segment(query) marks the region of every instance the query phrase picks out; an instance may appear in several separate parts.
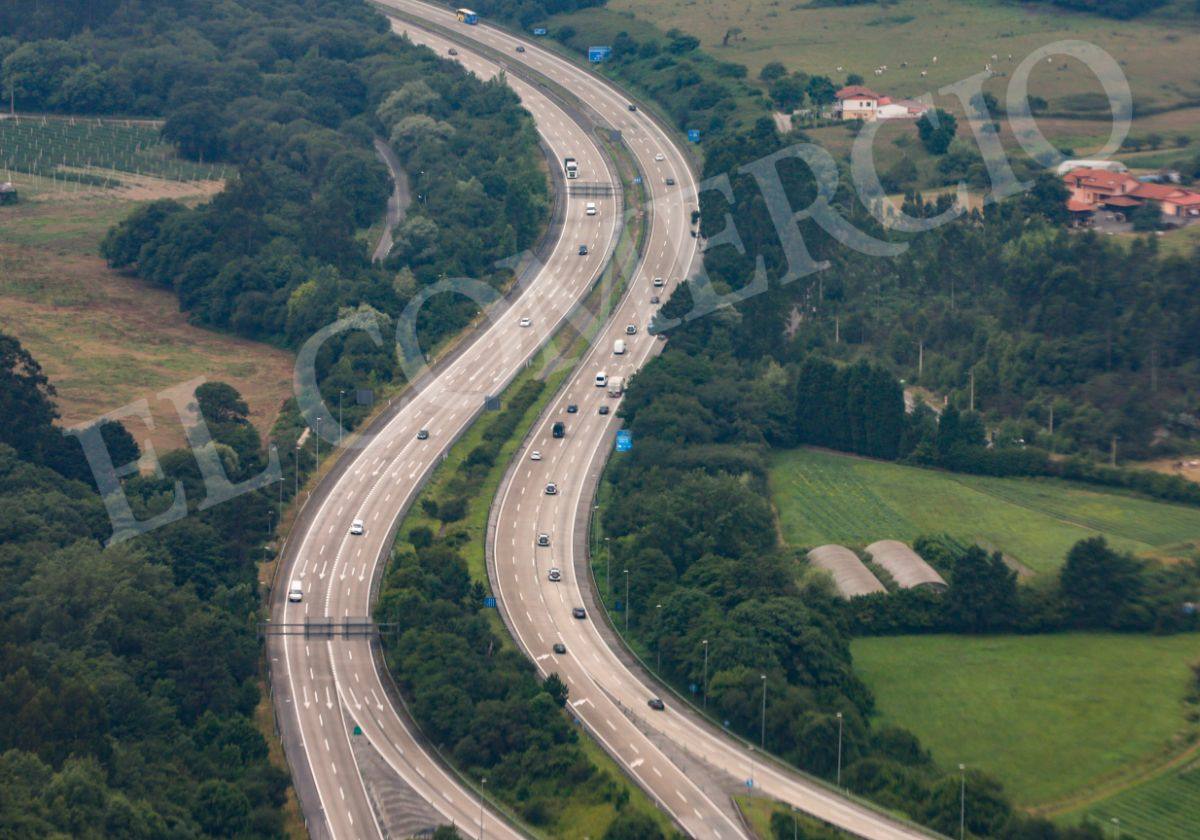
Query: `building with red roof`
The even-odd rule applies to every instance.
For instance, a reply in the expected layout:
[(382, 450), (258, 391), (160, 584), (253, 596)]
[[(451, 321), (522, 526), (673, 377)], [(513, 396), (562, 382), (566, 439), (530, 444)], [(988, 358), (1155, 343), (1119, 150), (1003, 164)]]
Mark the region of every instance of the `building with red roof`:
[(1090, 168), (1079, 168), (1069, 172), (1062, 177), (1070, 193), (1068, 209), (1075, 213), (1105, 209), (1126, 213), (1148, 202), (1158, 205), (1165, 218), (1182, 223), (1200, 218), (1200, 192), (1172, 185), (1143, 182), (1126, 173)]

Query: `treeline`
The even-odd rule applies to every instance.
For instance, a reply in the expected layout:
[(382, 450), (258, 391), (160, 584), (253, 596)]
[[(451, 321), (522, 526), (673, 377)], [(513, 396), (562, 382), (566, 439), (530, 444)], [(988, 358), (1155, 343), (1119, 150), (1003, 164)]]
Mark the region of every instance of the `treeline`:
[[(223, 6), (219, 15), (199, 0), (160, 4), (125, 0), (103, 23), (65, 40), (0, 40), (0, 73), (22, 109), (163, 116), (163, 136), (187, 157), (233, 163), (237, 173), (214, 201), (191, 209), (169, 200), (144, 206), (111, 232), (101, 248), (109, 263), (174, 291), (193, 322), (293, 348), (347, 312), (369, 307), (386, 335), (407, 303), (438, 278), (466, 276), (500, 287), (512, 274), (496, 264), (530, 247), (545, 224), (549, 198), (532, 120), (502, 81), (483, 82), (431, 51), (389, 34), (386, 20), (363, 3), (342, 0), (312, 4), (286, 0), (241, 0)], [(318, 360), (324, 372), (342, 373), (337, 382), (322, 382), (327, 395), (396, 379), (395, 355), (359, 332), (327, 341)], [(407, 171), (415, 201), (396, 233), (396, 246), (387, 266), (371, 266), (361, 232), (381, 218), (390, 189), (389, 174), (371, 146), (376, 136), (389, 140)], [(416, 325), (424, 348), (430, 349), (476, 314), (476, 304), (456, 294), (440, 294), (427, 302)]]
[[(862, 384), (880, 380), (882, 372), (865, 364), (838, 372), (821, 362), (780, 364), (768, 358), (738, 359), (732, 351), (746, 315), (740, 307), (690, 322), (674, 330), (666, 350), (631, 381), (621, 411), (636, 443), (631, 453), (615, 456), (607, 472), (601, 522), (611, 559), (602, 565), (628, 572), (630, 634), (661, 666), (662, 675), (684, 692), (707, 693), (707, 711), (751, 742), (760, 741), (764, 684), (766, 689), (765, 748), (805, 770), (833, 780), (837, 770), (838, 713), (842, 714), (842, 783), (851, 790), (947, 834), (958, 833), (960, 776), (938, 767), (911, 732), (873, 725), (874, 697), (854, 671), (849, 645), (853, 623), (843, 601), (819, 580), (797, 586), (794, 556), (778, 547), (767, 481), (767, 447), (788, 445), (813, 433), (809, 428), (819, 410), (879, 418), (880, 429), (902, 414), (898, 384), (882, 385), (888, 403), (877, 408)], [(1017, 838), (1099, 837), (1092, 829), (1061, 828), (1016, 811), (994, 779), (973, 771), (966, 776), (967, 830), (974, 836)], [(668, 302), (668, 316), (686, 310), (687, 289)], [(905, 435), (903, 422), (886, 436), (897, 447)], [(856, 424), (834, 415), (820, 430)], [(863, 446), (879, 446), (881, 437), (861, 436)]]
[(568, 809), (605, 804), (618, 813), (603, 836), (608, 840), (654, 840), (663, 836), (653, 819), (629, 805), (627, 783), (599, 770), (580, 745), (580, 735), (564, 711), (569, 692), (567, 684), (554, 673), (542, 681), (532, 663), (494, 630), (484, 605), (486, 590), (481, 582), (472, 582), (461, 548), (467, 535), (460, 530), (447, 531), (444, 526), (466, 517), (471, 500), (486, 504), (477, 489), (496, 466), (497, 454), (545, 387), (542, 381), (532, 380), (519, 387), (503, 411), (486, 419), (481, 443), (473, 448), (439, 492), (440, 502), (426, 492), (421, 503), (425, 514), (444, 523), (440, 533), (420, 525), (400, 538), (384, 578), (376, 614), (380, 622), (396, 622), (397, 632), (384, 641), (388, 665), (422, 730), (468, 779), (487, 778), (487, 789), (532, 825), (558, 836), (572, 836), (577, 827), (563, 821)]
[[(136, 515), (143, 518), (169, 509), (181, 481), (190, 506), (188, 516), (148, 534), (105, 548), (113, 529), (95, 489), (71, 474), (83, 460), (76, 441), (64, 437), (76, 451), (63, 475), (41, 443), (61, 436), (51, 390), (33, 359), (16, 348), (0, 362), (0, 405), (19, 408), (0, 443), (0, 561), (5, 581), (0, 596), (0, 835), (17, 839), (62, 836), (166, 837), (280, 837), (287, 776), (268, 761), (267, 744), (253, 720), (260, 701), (257, 570), (272, 523), (274, 487), (201, 512), (205, 486), (190, 451), (161, 454), (162, 476), (133, 476), (123, 486)], [(259, 474), (267, 456), (247, 420), (245, 404), (231, 387), (212, 382), (197, 390), (196, 402), (231, 482)], [(137, 445), (120, 426), (105, 430), (115, 465), (138, 458)]]
[(1196, 631), (1200, 626), (1195, 606), (1200, 600), (1200, 561), (1193, 560), (1169, 565), (1143, 561), (1111, 548), (1101, 536), (1083, 540), (1072, 547), (1054, 580), (1021, 587), (999, 553), (989, 553), (977, 546), (964, 546), (951, 539), (937, 536), (918, 538), (913, 548), (950, 582), (946, 594), (918, 588), (852, 598), (846, 607), (854, 634), (880, 635), (939, 632), (982, 633), (1035, 633), (1074, 630), (1169, 633)]

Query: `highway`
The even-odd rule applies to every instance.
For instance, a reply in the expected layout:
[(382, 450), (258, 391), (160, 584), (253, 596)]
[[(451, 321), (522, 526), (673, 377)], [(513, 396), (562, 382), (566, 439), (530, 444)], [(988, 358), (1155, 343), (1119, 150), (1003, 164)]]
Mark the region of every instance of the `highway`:
[[(595, 197), (600, 213), (586, 216), (583, 199), (565, 198), (565, 220), (553, 253), (512, 304), (430, 382), (357, 449), (343, 453), (343, 463), (314, 491), (285, 546), (272, 604), (272, 622), (279, 625), (370, 617), (372, 610), (372, 584), (391, 547), (395, 525), (423, 482), (451, 445), (482, 410), (485, 397), (498, 394), (551, 335), (595, 281), (613, 247), (619, 212), (614, 198)], [(270, 634), (268, 648), (276, 715), (311, 836), (349, 838), (381, 837), (384, 833), (359, 771), (352, 739), (364, 739), (378, 752), (388, 767), (465, 836), (481, 837), (479, 798), (430, 754), (407, 720), (392, 706), (367, 639)], [(571, 155), (579, 161), (580, 181), (613, 182), (614, 176), (586, 129), (575, 122), (544, 94), (512, 76), (509, 83), (533, 115), (542, 137), (558, 159)], [(489, 810), (483, 817), (487, 838), (516, 838), (522, 835)], [(499, 68), (464, 49), (458, 59), (484, 79)], [(435, 36), (401, 25), (415, 41), (425, 40), (445, 56), (445, 43)], [(304, 591), (300, 603), (289, 602), (285, 594), (294, 580)], [(348, 533), (353, 519), (362, 519), (366, 532), (358, 537)], [(576, 253), (581, 242), (590, 245), (588, 256)], [(527, 328), (518, 324), (524, 316), (533, 322)]]
[[(697, 716), (669, 705), (661, 712), (649, 708), (647, 700), (667, 694), (632, 671), (611, 649), (594, 625), (595, 615), (579, 620), (571, 613), (586, 603), (579, 576), (587, 573), (587, 558), (577, 555), (590, 507), (583, 479), (606, 459), (619, 423), (614, 410), (620, 402), (594, 383), (597, 373), (629, 379), (662, 345), (646, 328), (656, 307), (651, 296), (665, 297), (690, 271), (698, 255), (697, 240), (689, 234), (690, 210), (696, 206), (696, 186), (682, 153), (668, 135), (644, 113), (628, 110), (628, 100), (592, 75), (536, 45), (490, 26), (460, 26), (462, 33), (549, 76), (585, 100), (610, 125), (621, 130), (652, 193), (650, 240), (630, 291), (524, 446), (497, 498), (491, 550), (492, 574), (506, 619), (519, 643), (544, 675), (557, 671), (568, 683), (573, 712), (640, 785), (694, 837), (744, 837), (744, 829), (730, 818), (728, 807), (700, 789), (683, 764), (676, 764), (645, 732), (657, 732), (696, 759), (727, 774), (736, 783), (752, 778), (756, 789), (864, 838), (929, 838), (932, 833), (894, 819), (763, 758)], [(450, 28), (456, 25), (452, 13), (411, 0), (386, 0), (386, 4), (419, 14)], [(567, 424), (566, 438), (553, 439), (550, 426), (557, 420)], [(560, 569), (561, 581), (548, 580), (550, 567)], [(613, 353), (616, 338), (625, 341), (624, 354)], [(550, 545), (538, 546), (538, 534), (547, 534)], [(566, 646), (566, 654), (553, 653), (556, 641)], [(558, 493), (547, 495), (546, 484), (555, 483)], [(664, 278), (664, 289), (652, 285), (655, 277)]]

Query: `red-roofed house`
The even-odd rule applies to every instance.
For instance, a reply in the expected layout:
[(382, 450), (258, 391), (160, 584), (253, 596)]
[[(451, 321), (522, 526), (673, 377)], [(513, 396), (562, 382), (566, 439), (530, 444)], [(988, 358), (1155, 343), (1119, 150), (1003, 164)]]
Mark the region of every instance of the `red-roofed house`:
[(1158, 204), (1164, 216), (1177, 221), (1200, 219), (1200, 192), (1171, 185), (1144, 183), (1126, 173), (1087, 168), (1071, 170), (1063, 178), (1071, 194), (1067, 206), (1074, 212), (1081, 212), (1083, 207), (1110, 209), (1120, 212), (1127, 212), (1149, 201)]
[(836, 92), (837, 103), (835, 110), (841, 114), (842, 119), (847, 120), (857, 119), (867, 121), (875, 121), (881, 99), (887, 99), (881, 95), (862, 85), (849, 85)]

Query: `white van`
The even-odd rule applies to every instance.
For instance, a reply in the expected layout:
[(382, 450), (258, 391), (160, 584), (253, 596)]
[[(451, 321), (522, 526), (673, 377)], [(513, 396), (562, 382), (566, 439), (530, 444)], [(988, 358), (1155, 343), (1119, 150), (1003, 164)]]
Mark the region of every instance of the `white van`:
[(591, 216), (597, 215), (597, 206), (595, 202), (586, 202), (586, 215)]
[(595, 386), (602, 388), (606, 386), (607, 382), (607, 375), (602, 372), (596, 374), (595, 379)]
[(625, 341), (622, 339), (615, 339), (613, 345), (613, 353), (616, 355), (622, 355), (625, 353), (626, 349)]
[(302, 587), (300, 581), (293, 581), (290, 586), (288, 593), (288, 601), (296, 603), (302, 601), (303, 597)]

